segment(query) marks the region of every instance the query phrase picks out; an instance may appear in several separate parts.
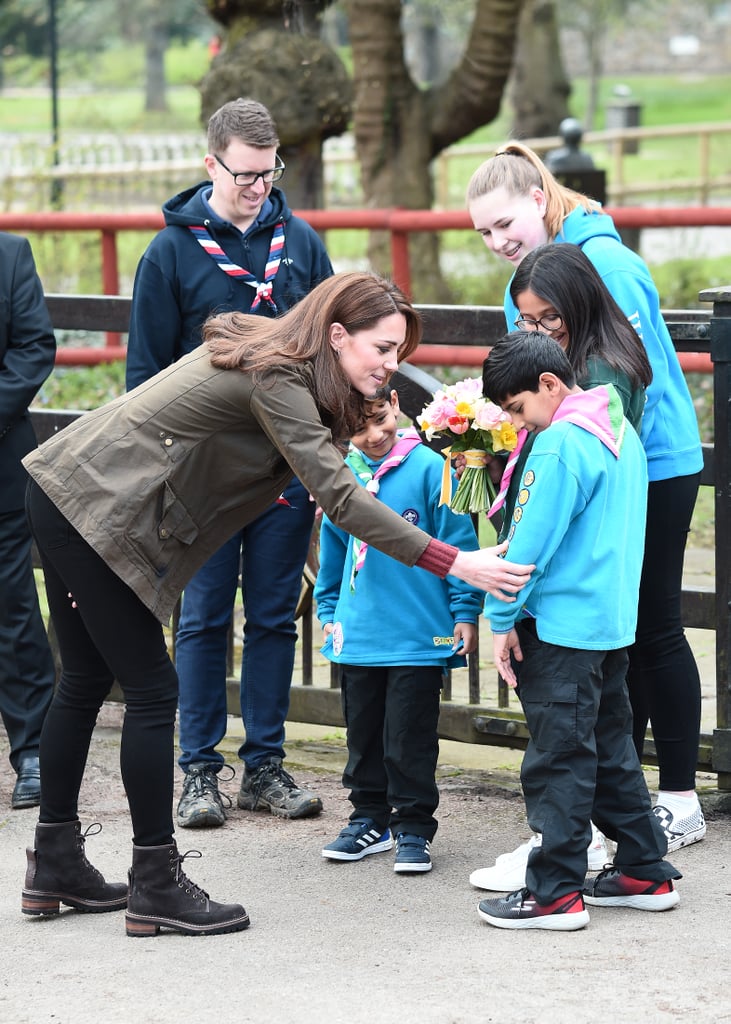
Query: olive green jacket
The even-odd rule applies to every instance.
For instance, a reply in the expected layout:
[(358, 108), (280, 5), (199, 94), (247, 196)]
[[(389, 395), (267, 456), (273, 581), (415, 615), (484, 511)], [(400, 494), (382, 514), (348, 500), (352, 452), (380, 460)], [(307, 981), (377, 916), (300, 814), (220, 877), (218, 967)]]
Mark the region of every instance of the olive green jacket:
[(83, 416), (23, 459), (27, 470), (75, 528), (163, 624), (167, 621), (188, 579), (232, 534), (267, 509), (295, 473), (318, 503), (339, 526), (408, 565), (414, 565), (429, 544), (429, 536), (380, 503), (358, 484), (333, 442), (313, 398), (314, 380), (311, 364), (278, 367), (265, 383), (255, 384), (248, 373), (213, 368), (206, 348), (202, 345), (131, 392)]

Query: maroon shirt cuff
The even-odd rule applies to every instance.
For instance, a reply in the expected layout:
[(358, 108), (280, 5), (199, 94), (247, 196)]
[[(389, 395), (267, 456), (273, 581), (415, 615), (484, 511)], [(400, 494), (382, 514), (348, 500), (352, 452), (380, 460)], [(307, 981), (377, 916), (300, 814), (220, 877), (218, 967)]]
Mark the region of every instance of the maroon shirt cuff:
[(442, 578), (449, 573), (459, 551), (457, 547), (445, 543), (433, 537), (415, 564)]

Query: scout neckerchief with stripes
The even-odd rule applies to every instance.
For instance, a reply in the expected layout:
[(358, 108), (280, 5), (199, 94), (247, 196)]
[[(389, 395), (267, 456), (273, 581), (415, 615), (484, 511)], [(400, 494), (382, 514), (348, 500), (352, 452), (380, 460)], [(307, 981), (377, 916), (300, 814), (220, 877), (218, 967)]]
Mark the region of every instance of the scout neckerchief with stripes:
[(517, 441), (516, 446), (510, 454), (502, 474), (498, 493), (487, 513), (489, 519), (504, 506), (513, 474), (523, 447), (528, 436), (528, 431), (523, 428), (517, 432)]
[(204, 225), (189, 226), (190, 230), (203, 248), (214, 260), (223, 271), (233, 277), (240, 278), (257, 290), (250, 308), (250, 312), (255, 312), (263, 299), (276, 314), (277, 308), (272, 298), (273, 282), (279, 268), (284, 244), (284, 223), (280, 220), (275, 226), (270, 245), (269, 253), (265, 269), (264, 282), (259, 282), (254, 274), (229, 260), (223, 249), (212, 237)]
[[(390, 470), (398, 467), (413, 449), (422, 442), (416, 429), (410, 428), (399, 432), (396, 442), (388, 455), (374, 472), (358, 448), (352, 445), (345, 460), (359, 479), (363, 482), (366, 490), (377, 497), (380, 487), (380, 479)], [(351, 593), (355, 588), (355, 577), (364, 565), (368, 544), (353, 537), (352, 564), (350, 583)]]

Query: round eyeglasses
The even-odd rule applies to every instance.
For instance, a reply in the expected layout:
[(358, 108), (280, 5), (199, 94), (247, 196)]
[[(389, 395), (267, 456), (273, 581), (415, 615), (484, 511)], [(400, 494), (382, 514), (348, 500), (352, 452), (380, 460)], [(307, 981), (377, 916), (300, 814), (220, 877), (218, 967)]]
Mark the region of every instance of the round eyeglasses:
[(546, 331), (551, 332), (558, 330), (563, 326), (563, 318), (558, 314), (548, 314), (538, 319), (526, 317), (520, 317), (514, 321), (514, 326), (521, 330), (533, 330), (542, 328)]
[(242, 172), (235, 172), (230, 169), (218, 155), (214, 154), (215, 160), (232, 176), (235, 185), (242, 187), (254, 185), (260, 177), (265, 184), (270, 184), (280, 180), (285, 170), (285, 165), (277, 155), (277, 165), (275, 168), (266, 170), (261, 172), (246, 171)]

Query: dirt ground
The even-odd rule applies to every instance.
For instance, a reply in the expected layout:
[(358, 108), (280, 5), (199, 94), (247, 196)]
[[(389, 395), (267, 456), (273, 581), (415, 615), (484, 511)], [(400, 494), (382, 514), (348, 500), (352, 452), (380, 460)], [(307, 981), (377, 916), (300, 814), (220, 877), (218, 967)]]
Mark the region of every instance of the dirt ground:
[[(247, 1024), (273, 1019), (282, 1024), (490, 1024), (593, 1024), (598, 1018), (623, 1024), (687, 1021), (708, 1024), (731, 1020), (728, 979), (731, 890), (731, 819), (709, 807), (706, 840), (672, 856), (682, 874), (680, 906), (663, 914), (592, 908), (590, 925), (579, 933), (505, 932), (484, 925), (475, 913), (480, 894), (469, 886), (469, 874), (528, 837), (523, 804), (509, 751), (491, 758), (483, 747), (479, 769), (459, 752), (466, 744), (443, 744), (439, 773), (441, 799), (432, 873), (420, 876), (395, 875), (390, 852), (353, 864), (335, 864), (320, 857), (321, 847), (338, 833), (350, 809), (339, 779), (345, 759), (342, 739), (310, 726), (289, 725), (288, 768), (323, 797), (325, 811), (317, 818), (294, 822), (235, 808), (238, 778), (223, 787), (235, 804), (222, 829), (177, 833), (180, 850), (199, 849), (203, 859), (186, 861), (188, 873), (217, 899), (243, 902), (251, 917), (251, 928), (238, 934), (197, 939), (167, 933), (145, 940), (126, 938), (122, 914), (84, 915), (68, 910), (53, 918), (29, 918), (19, 913), (26, 845), (31, 842), (37, 812), (8, 810), (13, 777), (7, 761), (7, 740), (0, 729), (0, 932), (4, 938), (0, 975), (0, 1021), (10, 1024), (180, 1024), (215, 1018)], [(81, 798), (82, 823), (101, 822), (103, 831), (87, 840), (87, 856), (112, 880), (123, 880), (130, 860), (130, 825), (118, 768), (121, 707), (106, 706), (94, 736)], [(234, 720), (225, 748), (232, 764), (242, 734)]]

